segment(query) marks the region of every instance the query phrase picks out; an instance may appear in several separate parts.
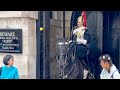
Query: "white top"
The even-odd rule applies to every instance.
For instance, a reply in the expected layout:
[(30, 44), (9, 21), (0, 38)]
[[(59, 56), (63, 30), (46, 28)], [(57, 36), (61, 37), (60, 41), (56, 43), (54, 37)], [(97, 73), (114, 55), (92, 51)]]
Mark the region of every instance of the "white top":
[(120, 79), (120, 75), (118, 70), (114, 64), (110, 67), (110, 73), (107, 73), (109, 72), (105, 69), (103, 69), (100, 75), (100, 79)]

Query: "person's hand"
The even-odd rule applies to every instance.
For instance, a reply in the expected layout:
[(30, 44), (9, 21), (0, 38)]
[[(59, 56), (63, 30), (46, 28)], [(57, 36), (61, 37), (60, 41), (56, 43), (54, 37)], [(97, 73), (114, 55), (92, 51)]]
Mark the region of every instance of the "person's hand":
[(80, 44), (82, 44), (86, 45), (87, 44), (87, 40), (83, 39), (81, 39), (77, 38), (77, 42)]
[(68, 42), (71, 43), (73, 41), (71, 40)]
[(81, 39), (77, 38), (76, 42), (77, 41), (80, 45), (81, 43)]

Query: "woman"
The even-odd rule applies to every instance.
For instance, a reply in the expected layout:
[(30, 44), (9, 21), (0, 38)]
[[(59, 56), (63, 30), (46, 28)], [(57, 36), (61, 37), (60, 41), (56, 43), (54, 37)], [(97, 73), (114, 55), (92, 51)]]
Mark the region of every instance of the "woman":
[(19, 79), (18, 69), (17, 68), (13, 66), (14, 62), (14, 57), (11, 55), (6, 55), (3, 59), (3, 64), (4, 62), (5, 66), (3, 66), (1, 72), (0, 79)]
[(100, 62), (100, 64), (103, 69), (100, 75), (100, 79), (120, 79), (120, 76), (119, 71), (116, 67), (112, 62), (112, 60), (110, 56), (111, 55), (105, 54), (103, 56), (102, 54), (99, 58)]

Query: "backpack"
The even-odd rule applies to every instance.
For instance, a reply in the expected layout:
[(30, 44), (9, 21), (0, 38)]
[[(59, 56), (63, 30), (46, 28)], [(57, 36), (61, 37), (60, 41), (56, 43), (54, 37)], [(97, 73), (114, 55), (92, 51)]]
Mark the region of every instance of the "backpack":
[(114, 77), (113, 76), (116, 71), (117, 71), (119, 70), (115, 70), (112, 74), (111, 76), (114, 80)]

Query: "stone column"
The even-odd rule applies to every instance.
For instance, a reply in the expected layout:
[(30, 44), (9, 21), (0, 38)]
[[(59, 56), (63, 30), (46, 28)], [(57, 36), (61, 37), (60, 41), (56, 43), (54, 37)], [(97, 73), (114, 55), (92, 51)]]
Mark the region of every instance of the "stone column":
[(5, 65), (3, 63), (3, 58), (6, 54), (10, 54), (14, 56), (15, 61), (14, 66), (16, 66), (17, 67), (19, 71), (20, 79), (35, 79), (36, 77), (36, 20), (38, 17), (38, 12), (36, 11), (0, 11), (0, 28), (6, 28), (7, 26), (12, 29), (22, 29), (22, 44), (23, 42), (22, 46), (23, 52), (22, 54), (10, 53), (0, 53), (0, 64), (1, 66)]
[[(72, 12), (73, 11), (65, 11), (65, 36), (69, 38), (70, 36), (70, 23)], [(61, 19), (60, 17), (61, 23), (61, 31), (63, 35), (63, 12), (61, 10)]]
[[(51, 78), (53, 79), (58, 78), (58, 73), (59, 75), (58, 68), (59, 70), (58, 66), (57, 61), (55, 57), (56, 57), (56, 48), (57, 38), (62, 38), (63, 36), (63, 12), (61, 11), (53, 11), (53, 17), (50, 21), (50, 72), (52, 77)], [(66, 18), (66, 23), (65, 21), (66, 25), (65, 27), (66, 29), (65, 28), (66, 32), (66, 37), (69, 37), (70, 27), (70, 22), (72, 11), (66, 11), (65, 14), (66, 12), (65, 20)]]
[(58, 77), (54, 75), (58, 74), (58, 71), (56, 59), (55, 56), (56, 58), (56, 46), (57, 38), (62, 37), (61, 34), (61, 26), (60, 28), (61, 24), (60, 20), (58, 20), (58, 17), (54, 16), (56, 17), (52, 16), (54, 17), (50, 20), (50, 75), (53, 76), (49, 78), (53, 79)]

